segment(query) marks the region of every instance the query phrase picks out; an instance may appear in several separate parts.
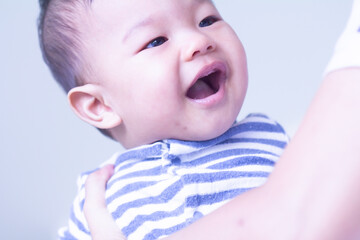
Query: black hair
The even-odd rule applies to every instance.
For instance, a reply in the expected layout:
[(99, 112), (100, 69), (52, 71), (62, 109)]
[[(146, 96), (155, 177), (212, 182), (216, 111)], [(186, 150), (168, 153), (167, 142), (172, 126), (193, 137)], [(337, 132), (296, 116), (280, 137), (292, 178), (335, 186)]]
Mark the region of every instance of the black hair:
[[(40, 46), (45, 63), (47, 64), (54, 78), (67, 94), (73, 88), (81, 85), (85, 83), (85, 79), (91, 77), (91, 66), (86, 61), (84, 54), (84, 41), (81, 40), (84, 36), (83, 28), (81, 26), (84, 22), (86, 10), (90, 7), (92, 0), (39, 0), (40, 8), (40, 14), (38, 20), (38, 31)], [(99, 129), (101, 133), (111, 138), (113, 138), (107, 129)]]

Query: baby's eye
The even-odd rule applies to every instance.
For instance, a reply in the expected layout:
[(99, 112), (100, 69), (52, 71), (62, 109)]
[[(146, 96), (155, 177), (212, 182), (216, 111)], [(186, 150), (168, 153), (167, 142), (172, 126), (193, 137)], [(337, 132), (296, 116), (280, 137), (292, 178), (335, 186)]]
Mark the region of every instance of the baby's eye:
[(199, 27), (206, 27), (211, 25), (220, 20), (218, 19), (220, 18), (213, 16), (209, 16), (205, 18), (199, 23)]
[(145, 49), (147, 49), (159, 46), (165, 43), (168, 39), (165, 37), (158, 37), (154, 39), (149, 42), (144, 48)]

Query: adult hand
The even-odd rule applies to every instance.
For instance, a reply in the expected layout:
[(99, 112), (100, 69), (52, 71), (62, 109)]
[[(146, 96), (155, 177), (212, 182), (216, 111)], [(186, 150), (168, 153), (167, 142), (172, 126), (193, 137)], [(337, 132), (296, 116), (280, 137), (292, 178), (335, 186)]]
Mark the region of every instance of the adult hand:
[(113, 165), (107, 165), (91, 174), (86, 181), (85, 188), (86, 196), (84, 206), (84, 213), (90, 229), (91, 235), (94, 240), (123, 240), (127, 239), (123, 235), (120, 229), (116, 224), (106, 207), (105, 196), (106, 183), (113, 173)]

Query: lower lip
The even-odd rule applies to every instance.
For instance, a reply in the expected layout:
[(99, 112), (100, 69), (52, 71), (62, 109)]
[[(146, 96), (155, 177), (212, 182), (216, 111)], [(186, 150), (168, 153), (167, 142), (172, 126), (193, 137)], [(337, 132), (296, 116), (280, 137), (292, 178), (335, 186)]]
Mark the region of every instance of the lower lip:
[(220, 102), (221, 102), (225, 95), (225, 80), (221, 80), (219, 84), (220, 85), (218, 91), (215, 93), (205, 98), (201, 99), (190, 99), (191, 101), (204, 107), (212, 107), (216, 105)]

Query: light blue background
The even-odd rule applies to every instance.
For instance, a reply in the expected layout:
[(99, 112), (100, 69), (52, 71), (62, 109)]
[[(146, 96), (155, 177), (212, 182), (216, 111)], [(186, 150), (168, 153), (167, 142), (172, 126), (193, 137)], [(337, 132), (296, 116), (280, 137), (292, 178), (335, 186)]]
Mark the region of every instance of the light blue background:
[[(37, 1), (21, 0), (16, 1), (0, 0), (0, 68), (1, 72), (0, 89), (1, 110), (0, 121), (0, 159), (1, 163), (0, 174), (0, 239), (55, 239), (58, 227), (65, 225), (72, 200), (76, 192), (75, 180), (78, 173), (95, 167), (122, 147), (100, 135), (96, 130), (77, 119), (68, 106), (65, 96), (54, 81), (42, 60), (38, 45), (36, 22), (39, 10)], [(275, 1), (265, 0), (238, 1), (234, 0), (217, 0), (217, 5), (225, 19), (232, 24), (247, 49), (250, 81), (248, 95), (240, 116), (253, 112), (262, 112), (281, 122), (292, 136), (296, 129), (321, 80), (323, 70), (331, 54), (334, 44), (344, 25), (351, 7), (351, 0), (279, 0)]]

